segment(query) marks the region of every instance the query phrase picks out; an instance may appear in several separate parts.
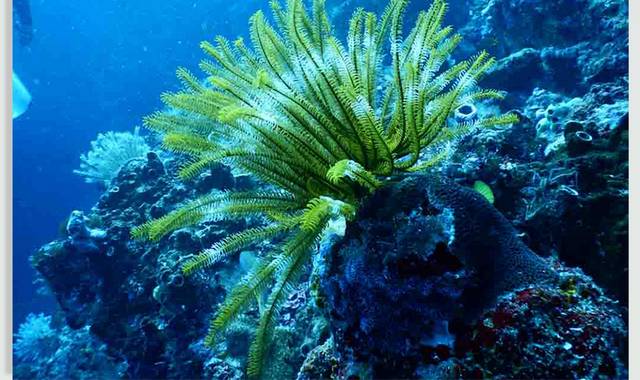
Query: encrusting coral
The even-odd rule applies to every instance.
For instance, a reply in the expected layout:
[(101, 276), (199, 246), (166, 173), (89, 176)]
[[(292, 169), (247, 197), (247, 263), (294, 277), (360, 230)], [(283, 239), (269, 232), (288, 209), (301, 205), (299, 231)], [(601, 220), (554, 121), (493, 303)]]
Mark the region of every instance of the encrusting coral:
[[(351, 19), (346, 46), (333, 35), (322, 0), (313, 0), (311, 14), (306, 11), (301, 0), (288, 0), (285, 9), (276, 0), (271, 3), (276, 27), (271, 26), (262, 12), (257, 12), (250, 20), (252, 48), (239, 39), (233, 44), (221, 37), (217, 37), (217, 47), (205, 41), (200, 46), (214, 61), (203, 60), (200, 66), (208, 76), (204, 85), (184, 68), (177, 71), (184, 85), (182, 92), (164, 94), (162, 98), (171, 110), (156, 113), (145, 119), (145, 126), (163, 135), (165, 149), (188, 155), (191, 160), (179, 171), (182, 179), (192, 178), (213, 164), (221, 163), (261, 179), (267, 185), (260, 190), (216, 193), (195, 200), (163, 217), (151, 221), (132, 230), (132, 236), (157, 241), (171, 231), (201, 222), (261, 216), (266, 223), (228, 236), (185, 263), (183, 273), (189, 274), (220, 261), (250, 245), (278, 238), (276, 248), (259, 258), (257, 264), (236, 286), (218, 310), (205, 341), (210, 346), (230, 323), (269, 288), (268, 301), (262, 305), (260, 320), (249, 354), (248, 373), (250, 377), (259, 377), (268, 341), (281, 305), (313, 254), (331, 220), (353, 218), (362, 199), (383, 185), (391, 177), (430, 168), (445, 158), (451, 143), (479, 128), (515, 123), (517, 119), (514, 114), (481, 116), (458, 123), (449, 119), (457, 108), (487, 99), (501, 99), (503, 94), (495, 90), (478, 89), (477, 82), (495, 62), (485, 51), (445, 68), (444, 64), (462, 37), (441, 24), (447, 7), (443, 0), (435, 0), (428, 10), (420, 13), (414, 27), (406, 37), (402, 37), (402, 20), (408, 0), (391, 0), (381, 17), (358, 8)], [(382, 74), (387, 40), (392, 76), (388, 81)]]

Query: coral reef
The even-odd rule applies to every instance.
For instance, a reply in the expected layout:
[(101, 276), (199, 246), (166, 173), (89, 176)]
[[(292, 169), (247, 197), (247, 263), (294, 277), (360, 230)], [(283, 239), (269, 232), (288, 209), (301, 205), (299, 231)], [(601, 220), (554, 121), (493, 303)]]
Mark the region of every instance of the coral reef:
[[(599, 376), (624, 377), (626, 329), (622, 316), (623, 310), (586, 276), (578, 270), (566, 268), (554, 260), (540, 258), (519, 242), (515, 229), (479, 194), (450, 182), (419, 176), (380, 190), (361, 209), (357, 222), (349, 225), (344, 240), (325, 256), (325, 267), (320, 276), (320, 297), (331, 328), (335, 348), (328, 354), (326, 346), (315, 351), (318, 369), (313, 370), (307, 361), (304, 372), (323, 371), (340, 371), (346, 376), (366, 374), (365, 378), (430, 378), (436, 374), (440, 377), (476, 378), (489, 376), (499, 378), (565, 378), (575, 376)], [(339, 360), (330, 370), (319, 361)], [(552, 360), (544, 355), (558, 351)]]
[[(626, 4), (621, 0), (504, 1), (452, 0), (449, 8), (471, 10), (448, 14), (467, 37), (453, 57), (458, 58), (484, 47), (500, 59), (482, 84), (510, 90), (505, 107), (521, 121), (455, 137), (457, 152), (443, 145), (434, 151), (427, 148), (414, 164), (439, 168), (430, 175), (382, 175), (375, 159), (331, 160), (313, 175), (319, 182), (300, 183), (304, 197), (295, 211), (323, 216), (318, 249), (303, 267), (302, 282), (283, 291), (267, 330), (275, 337), (264, 347), (262, 377), (282, 379), (353, 378), (625, 378), (628, 280), (628, 112)], [(162, 132), (164, 146), (179, 153), (145, 152), (99, 170), (105, 189), (93, 210), (72, 212), (63, 237), (41, 247), (30, 260), (60, 308), (54, 317), (31, 316), (16, 334), (14, 355), (18, 378), (195, 378), (244, 379), (252, 340), (268, 302), (267, 293), (255, 292), (215, 341), (204, 342), (212, 319), (238, 283), (287, 242), (286, 236), (265, 242), (264, 235), (225, 260), (201, 261), (211, 269), (184, 273), (184, 264), (200, 261), (195, 254), (231, 241), (227, 239), (284, 219), (282, 214), (268, 213), (265, 218), (244, 214), (239, 218), (206, 217), (162, 229), (160, 244), (130, 239), (131, 228), (180, 209), (202, 196), (222, 197), (239, 192), (253, 194), (274, 189), (256, 184), (246, 168), (231, 170), (215, 163), (233, 160), (230, 144), (217, 144), (218, 123), (244, 122), (260, 109), (280, 117), (287, 111), (311, 127), (310, 116), (287, 101), (285, 108), (255, 103), (250, 109), (222, 108), (194, 117), (202, 108), (188, 108), (190, 101), (212, 88), (180, 69), (185, 91), (163, 97), (175, 110), (152, 115), (146, 124)], [(325, 153), (315, 145), (313, 157), (298, 145), (317, 142), (306, 134), (292, 147), (269, 157), (303, 157), (304, 167), (285, 173), (292, 163), (279, 161), (258, 174), (276, 173), (296, 184)], [(449, 111), (446, 127), (503, 113), (495, 105), (462, 97)], [(331, 186), (341, 187), (359, 207), (353, 218), (324, 218), (328, 203), (309, 201)], [(259, 66), (243, 89), (274, 93), (274, 71)], [(221, 42), (219, 47), (204, 46), (226, 64), (242, 55), (245, 44)], [(273, 36), (273, 29), (259, 15), (253, 19), (258, 37)], [(480, 181), (491, 190), (495, 208), (472, 188)], [(294, 82), (312, 96), (321, 89), (312, 83)], [(178, 179), (173, 175), (194, 163), (193, 158), (205, 160)], [(379, 78), (394, 81), (393, 69), (380, 67)], [(360, 28), (366, 28), (367, 13), (359, 13)], [(236, 88), (219, 78), (217, 87)], [(170, 131), (166, 127), (177, 123), (187, 127)], [(406, 139), (397, 152), (409, 153)], [(207, 156), (222, 149), (228, 156)], [(290, 116), (281, 120), (292, 131)], [(346, 101), (338, 96), (331, 106)]]
[(431, 206), (415, 202), (420, 198), (421, 189), (412, 181), (404, 181), (397, 185), (379, 190), (370, 201), (362, 206), (355, 223), (348, 225), (344, 240), (324, 255), (324, 269), (320, 274), (320, 296), (331, 327), (335, 343), (345, 357), (356, 362), (363, 361), (371, 365), (374, 377), (412, 377), (415, 364), (420, 358), (419, 348), (422, 343), (447, 344), (452, 340), (445, 325), (460, 308), (463, 290), (473, 282), (470, 274), (464, 270), (461, 261), (450, 252), (447, 244), (453, 237), (453, 215), (449, 211), (430, 216)]
[(127, 365), (123, 362), (116, 361), (108, 355), (107, 346), (90, 335), (88, 326), (77, 330), (72, 330), (67, 325), (55, 326), (51, 316), (30, 314), (15, 335), (14, 347), (13, 378), (26, 380), (35, 379), (69, 379), (88, 380), (98, 378), (114, 378), (121, 377)]
[[(628, 297), (628, 221), (628, 66), (627, 3), (619, 0), (539, 1), (463, 1), (472, 9), (461, 31), (481, 30), (480, 34), (471, 33), (459, 49), (463, 51), (483, 46), (501, 58), (484, 83), (509, 90), (509, 96), (502, 102), (519, 114), (521, 122), (513, 127), (484, 131), (462, 142), (448, 170), (459, 182), (469, 186), (477, 180), (485, 181), (494, 192), (496, 206), (519, 230), (525, 243), (542, 255), (555, 255), (570, 266), (578, 265), (611, 295), (626, 305)], [(513, 31), (534, 27), (537, 32), (521, 34)], [(530, 20), (524, 25), (516, 20)]]
[(470, 152), (455, 156), (449, 170), (449, 174), (470, 187), (478, 178), (489, 184), (494, 193), (496, 205), (521, 232), (526, 243), (534, 250), (544, 255), (554, 254), (570, 265), (579, 265), (610, 293), (624, 303), (628, 297), (626, 269), (628, 258), (627, 230), (628, 198), (628, 127), (626, 82), (617, 78), (610, 83), (594, 85), (583, 97), (571, 98), (542, 89), (536, 89), (522, 107), (520, 124), (513, 128), (482, 132), (462, 142), (459, 152)]
[[(500, 58), (504, 57), (487, 80), (491, 85), (502, 84), (513, 93), (509, 100), (514, 101), (519, 98), (518, 91), (541, 87), (564, 92), (571, 96), (576, 95), (588, 89), (592, 84), (608, 82), (611, 78), (625, 76), (628, 72), (628, 6), (625, 0), (565, 0), (557, 1), (531, 0), (473, 1), (470, 20), (461, 31), (470, 36), (463, 49), (485, 48)], [(512, 71), (511, 66), (528, 69)], [(470, 33), (471, 29), (480, 33)]]
[(559, 287), (530, 287), (508, 293), (501, 298), (496, 306), (487, 311), (473, 324), (459, 327), (455, 347), (449, 354), (456, 358), (445, 365), (459, 378), (471, 378), (488, 377), (499, 379), (526, 378), (627, 378), (624, 360), (626, 353), (626, 328), (617, 303), (604, 296), (602, 290), (579, 270), (557, 267), (560, 279)]
[[(488, 351), (477, 358), (471, 354), (478, 343), (469, 333), (497, 310), (527, 289), (545, 300), (560, 295), (564, 301), (554, 308), (532, 302), (528, 314), (560, 329), (561, 315), (583, 311), (570, 327), (593, 331), (586, 343), (583, 364), (555, 364), (547, 371), (579, 370), (621, 374), (625, 373), (617, 353), (626, 336), (619, 310), (586, 275), (545, 261), (559, 276), (558, 286), (529, 284), (494, 301), (485, 297), (482, 311), (474, 301), (478, 299), (479, 272), (456, 255), (456, 239), (466, 240), (473, 229), (456, 228), (456, 216), (471, 228), (474, 214), (484, 227), (496, 223), (482, 213), (456, 214), (456, 207), (442, 207), (429, 199), (428, 181), (419, 175), (382, 189), (360, 209), (358, 222), (349, 225), (344, 241), (324, 247), (310, 284), (311, 295), (303, 288), (292, 293), (282, 307), (281, 316), (275, 329), (277, 343), (270, 348), (267, 374), (272, 378), (316, 378), (320, 376), (399, 376), (412, 377), (457, 373), (471, 378), (479, 369), (500, 374)], [(66, 323), (104, 343), (112, 360), (128, 363), (124, 373), (133, 378), (179, 377), (241, 379), (258, 309), (250, 309), (244, 322), (232, 326), (227, 335), (213, 350), (203, 347), (201, 335), (214, 308), (238, 274), (239, 264), (217, 264), (215, 273), (183, 278), (179, 269), (180, 257), (198, 248), (198, 240), (217, 230), (219, 235), (238, 227), (210, 224), (177, 231), (161, 247), (128, 241), (125, 219), (142, 218), (140, 208), (147, 210), (164, 203), (178, 203), (189, 196), (183, 185), (167, 176), (154, 153), (146, 159), (130, 163), (115, 181), (124, 193), (107, 191), (92, 213), (101, 217), (88, 219), (108, 232), (94, 241), (98, 251), (78, 251), (69, 238), (45, 246), (34, 257), (34, 263), (58, 299)], [(547, 343), (548, 347), (578, 346), (579, 338), (564, 337)], [(542, 373), (543, 368), (533, 365), (528, 368), (517, 367), (520, 372), (502, 373), (506, 378), (525, 373)], [(467, 200), (490, 206), (479, 193), (461, 190)], [(213, 171), (219, 185), (233, 183), (233, 177), (225, 177), (225, 171)], [(496, 344), (482, 347), (487, 350), (505, 350), (510, 341), (505, 339), (505, 347)], [(532, 348), (543, 338), (530, 336)], [(500, 244), (489, 238), (486, 248)], [(497, 330), (496, 334), (511, 334), (513, 330)], [(532, 319), (514, 316), (513, 320), (528, 321)], [(499, 358), (505, 364), (514, 357)], [(531, 326), (524, 325), (519, 328), (529, 331)], [(448, 196), (439, 202), (450, 202)]]
[[(186, 255), (197, 251), (215, 239), (237, 227), (232, 224), (203, 225), (201, 231), (176, 231), (162, 247), (139, 244), (128, 239), (131, 223), (141, 223), (149, 214), (164, 212), (165, 208), (198, 194), (198, 189), (228, 189), (237, 183), (224, 169), (212, 170), (195, 180), (197, 185), (185, 187), (166, 172), (163, 164), (155, 153), (149, 152), (146, 158), (132, 160), (125, 164), (89, 215), (85, 217), (80, 212), (74, 212), (70, 220), (69, 236), (44, 246), (32, 256), (32, 263), (56, 298), (66, 322), (73, 329), (90, 328), (91, 334), (106, 344), (110, 355), (125, 361), (128, 365), (126, 373), (130, 378), (203, 377), (202, 364), (212, 355), (198, 356), (188, 347), (206, 331), (206, 321), (214, 306), (225, 293), (220, 273), (185, 279), (180, 270), (180, 263)], [(102, 232), (96, 233), (98, 227)]]

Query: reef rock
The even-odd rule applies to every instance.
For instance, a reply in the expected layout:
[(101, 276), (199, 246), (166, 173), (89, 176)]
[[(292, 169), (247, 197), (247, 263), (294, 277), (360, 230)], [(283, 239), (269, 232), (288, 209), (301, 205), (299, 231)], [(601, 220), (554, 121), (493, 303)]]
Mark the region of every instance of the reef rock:
[[(610, 370), (620, 375), (624, 367), (618, 357), (620, 342), (624, 341), (626, 332), (617, 306), (600, 291), (588, 277), (568, 270), (553, 260), (539, 257), (523, 244), (508, 221), (475, 191), (435, 177), (415, 176), (380, 190), (361, 208), (356, 222), (348, 226), (344, 240), (325, 254), (320, 279), (319, 301), (324, 310), (333, 334), (332, 352), (326, 348), (313, 350), (302, 373), (309, 372), (317, 360), (340, 360), (334, 369), (347, 376), (372, 377), (431, 378), (454, 374), (453, 370), (466, 371), (472, 362), (485, 372), (510, 378), (525, 374), (536, 378), (555, 373), (547, 362), (532, 361), (527, 369), (518, 373), (518, 356), (505, 357), (500, 366), (491, 366), (474, 356), (467, 331), (486, 319), (487, 313), (498, 313), (507, 298), (526, 290), (536, 294), (559, 294), (567, 290), (567, 273), (573, 273), (572, 281), (580, 281), (582, 285), (570, 291), (580, 293), (584, 286), (598, 294), (580, 301), (573, 299), (553, 307), (532, 309), (526, 317), (544, 320), (553, 325), (564, 312), (580, 313), (576, 301), (588, 304), (594, 314), (576, 321), (572, 327), (587, 329), (594, 324), (602, 334), (596, 349), (580, 351), (586, 361), (593, 359), (607, 363), (607, 371), (599, 372), (590, 364), (587, 372), (604, 373)], [(561, 349), (574, 340), (567, 338), (546, 342), (543, 351)], [(497, 340), (491, 348), (508, 350), (510, 342)], [(527, 325), (523, 322), (513, 334), (525, 334)], [(594, 315), (611, 317), (606, 321)]]
[[(215, 306), (226, 293), (220, 273), (226, 273), (222, 267), (218, 274), (183, 277), (179, 264), (184, 257), (198, 252), (212, 241), (238, 228), (234, 224), (202, 225), (195, 228), (176, 231), (161, 244), (134, 241), (130, 239), (130, 229), (154, 216), (166, 213), (178, 204), (202, 193), (235, 185), (233, 177), (225, 170), (217, 168), (198, 179), (188, 188), (168, 174), (161, 159), (152, 151), (145, 159), (133, 160), (126, 164), (88, 215), (76, 210), (72, 213), (67, 226), (67, 237), (45, 245), (31, 257), (32, 264), (56, 299), (67, 325), (74, 329), (86, 329), (108, 348), (110, 356), (126, 364), (126, 376), (132, 378), (200, 378), (206, 373), (222, 373), (228, 366), (214, 366), (212, 362), (215, 351), (192, 349), (192, 343), (201, 340), (206, 333), (209, 318)], [(229, 264), (229, 271), (235, 273), (234, 264)]]
[[(506, 107), (518, 106), (537, 87), (571, 96), (579, 96), (587, 92), (592, 85), (609, 82), (628, 75), (628, 9), (627, 2), (622, 0), (569, 0), (553, 1), (531, 0), (494, 0), (472, 2), (468, 20), (461, 29), (461, 33), (467, 37), (462, 45), (461, 54), (482, 46), (499, 59), (498, 64), (483, 82), (485, 86), (500, 88), (510, 92)], [(455, 1), (451, 7), (458, 6)]]

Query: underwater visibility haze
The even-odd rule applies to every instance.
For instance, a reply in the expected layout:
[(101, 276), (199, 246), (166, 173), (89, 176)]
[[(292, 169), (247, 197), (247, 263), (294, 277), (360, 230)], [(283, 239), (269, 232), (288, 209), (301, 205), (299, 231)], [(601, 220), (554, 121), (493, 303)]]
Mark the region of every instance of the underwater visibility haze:
[(455, 379), (487, 378), (628, 379), (628, 9), (624, 0), (382, 0), (255, 0), (230, 4), (218, 1), (131, 3), (112, 0), (97, 3), (14, 0), (13, 114), (14, 140), (14, 377), (18, 379), (355, 379)]

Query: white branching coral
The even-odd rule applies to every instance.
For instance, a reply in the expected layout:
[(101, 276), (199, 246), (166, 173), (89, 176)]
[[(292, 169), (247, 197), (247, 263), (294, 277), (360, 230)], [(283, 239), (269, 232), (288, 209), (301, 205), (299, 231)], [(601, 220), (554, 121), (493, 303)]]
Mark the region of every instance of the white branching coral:
[(18, 333), (15, 335), (15, 339), (13, 347), (15, 355), (19, 358), (25, 360), (36, 360), (39, 356), (51, 355), (55, 350), (56, 331), (51, 328), (51, 316), (46, 316), (43, 314), (29, 314), (25, 322), (20, 325)]
[(74, 173), (84, 177), (86, 182), (91, 183), (103, 183), (106, 187), (117, 174), (122, 165), (135, 158), (144, 157), (150, 150), (143, 137), (139, 135), (139, 128), (136, 127), (133, 134), (129, 132), (115, 132), (111, 131), (104, 133), (100, 133), (95, 140), (91, 142), (91, 150), (87, 153), (80, 156), (81, 163), (79, 169), (74, 170)]

